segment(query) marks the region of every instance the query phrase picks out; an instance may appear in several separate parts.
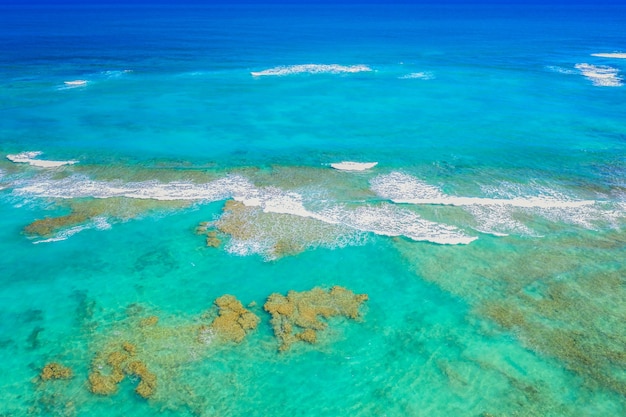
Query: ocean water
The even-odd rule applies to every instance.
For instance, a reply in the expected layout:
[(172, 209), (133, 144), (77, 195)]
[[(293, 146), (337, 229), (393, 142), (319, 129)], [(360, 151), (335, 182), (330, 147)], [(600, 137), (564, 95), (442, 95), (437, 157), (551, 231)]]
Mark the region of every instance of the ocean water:
[[(150, 6), (94, 5), (38, 6), (0, 5), (0, 416), (611, 416), (626, 415), (626, 80), (626, 8), (618, 5), (228, 5)], [(358, 315), (319, 312), (314, 344), (298, 340), (281, 352), (267, 298), (336, 286), (369, 296), (357, 305)], [(238, 341), (224, 340), (217, 327), (218, 297), (232, 294), (260, 321)], [(109, 375), (116, 368), (102, 358), (111, 353), (124, 354), (123, 379), (109, 395), (94, 393), (93, 374)], [(73, 377), (44, 380), (42, 370), (50, 362), (70, 367)], [(317, 300), (299, 307), (301, 318), (288, 325), (303, 330)], [(143, 363), (150, 374), (130, 370), (134, 359)], [(146, 399), (135, 391), (152, 377)], [(277, 335), (290, 333), (283, 322)]]

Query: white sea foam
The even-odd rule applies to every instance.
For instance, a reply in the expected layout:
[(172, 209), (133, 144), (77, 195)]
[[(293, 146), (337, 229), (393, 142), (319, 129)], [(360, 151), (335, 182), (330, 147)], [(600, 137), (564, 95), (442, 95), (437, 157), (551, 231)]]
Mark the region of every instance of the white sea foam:
[(606, 58), (626, 59), (626, 53), (622, 52), (615, 52), (611, 53), (595, 53), (591, 54), (592, 56)]
[(414, 73), (410, 73), (399, 77), (399, 79), (413, 79), (430, 80), (435, 78), (434, 74), (431, 72), (416, 72)]
[(369, 232), (386, 236), (404, 236), (417, 241), (427, 241), (442, 244), (467, 244), (476, 239), (465, 234), (455, 227), (428, 221), (421, 218), (416, 214), (408, 210), (400, 209), (391, 205), (375, 206), (362, 206), (355, 209), (350, 209), (336, 205), (315, 212), (306, 208), (301, 195), (294, 192), (288, 192), (272, 187), (260, 189), (248, 189), (249, 194), (236, 196), (235, 199), (251, 207), (260, 207), (264, 213), (278, 213), (313, 219), (329, 224), (347, 227), (363, 232)]
[(71, 81), (64, 81), (64, 84), (69, 87), (74, 87), (83, 86), (87, 85), (88, 81), (86, 80), (73, 80)]
[(519, 196), (525, 191), (518, 186), (503, 184), (500, 188), (487, 187), (486, 193), (498, 197), (462, 197), (446, 195), (440, 189), (412, 176), (397, 171), (386, 175), (379, 175), (371, 181), (371, 188), (377, 195), (397, 203), (424, 205), (448, 205), (461, 207), (476, 219), (476, 225), (471, 225), (475, 230), (500, 236), (513, 233), (531, 236), (540, 235), (520, 220), (538, 216), (553, 222), (567, 223), (594, 230), (601, 224), (616, 228), (626, 217), (626, 213), (614, 204), (604, 201), (574, 199), (559, 192), (536, 184), (530, 184), (536, 194), (532, 196)]
[(409, 175), (397, 171), (389, 174), (381, 175), (373, 179), (370, 183), (372, 189), (377, 195), (397, 203), (432, 205), (470, 206), (474, 205), (493, 206), (506, 206), (532, 208), (576, 208), (584, 206), (593, 205), (596, 201), (588, 200), (563, 200), (554, 198), (550, 196), (543, 196), (504, 198), (464, 197), (446, 195), (440, 189)]
[(364, 171), (372, 168), (376, 166), (379, 162), (359, 162), (344, 161), (337, 163), (331, 163), (330, 166), (336, 170), (347, 171)]
[(608, 66), (598, 66), (585, 63), (575, 64), (575, 68), (579, 70), (581, 74), (591, 81), (594, 86), (611, 87), (618, 87), (623, 85), (621, 77), (617, 74), (619, 73), (618, 69)]
[(39, 151), (30, 151), (17, 154), (6, 155), (6, 158), (12, 162), (17, 163), (27, 163), (33, 166), (41, 167), (46, 168), (51, 168), (58, 167), (66, 165), (70, 165), (80, 162), (75, 160), (59, 161), (47, 160), (35, 159), (43, 153)]
[(333, 74), (348, 73), (369, 72), (373, 70), (365, 65), (358, 65), (346, 66), (335, 64), (306, 64), (302, 65), (282, 66), (272, 68), (257, 72), (251, 72), (251, 75), (256, 76), (282, 76), (306, 73), (311, 74)]
[(108, 78), (118, 78), (126, 74), (133, 72), (133, 70), (106, 70), (108, 71), (103, 71), (102, 74)]
[(387, 204), (374, 206), (361, 206), (354, 209), (348, 209), (341, 207), (337, 207), (324, 211), (323, 216), (328, 221), (338, 223), (362, 231), (384, 236), (403, 236), (416, 241), (426, 241), (439, 244), (468, 244), (478, 238), (469, 236), (456, 227), (429, 221), (421, 218), (416, 213)]
[(569, 68), (566, 68), (558, 66), (546, 66), (545, 68), (549, 70), (550, 71), (558, 73), (571, 75), (576, 74), (580, 73), (579, 72)]
[(87, 224), (79, 225), (66, 229), (58, 233), (53, 237), (47, 239), (35, 241), (32, 244), (48, 243), (61, 241), (66, 240), (70, 237), (85, 230), (93, 229), (102, 230), (106, 230), (111, 228), (111, 226), (104, 217), (97, 217)]
[[(334, 204), (317, 211), (308, 209), (301, 194), (272, 187), (257, 188), (247, 179), (238, 175), (231, 175), (206, 183), (177, 182), (163, 183), (156, 181), (125, 183), (118, 181), (96, 181), (83, 176), (75, 175), (63, 179), (39, 178), (13, 184), (13, 194), (23, 197), (37, 197), (62, 199), (83, 198), (100, 198), (121, 197), (142, 199), (173, 200), (216, 201), (232, 198), (249, 207), (259, 207), (263, 213), (287, 214), (298, 217), (313, 219), (327, 224), (345, 227), (361, 232), (368, 232), (388, 236), (405, 236), (416, 241), (427, 241), (444, 244), (463, 244), (471, 242), (474, 238), (453, 227), (424, 220), (414, 213), (390, 205), (382, 207), (366, 206), (355, 209), (346, 209)], [(235, 243), (229, 250), (236, 252), (249, 251), (267, 251), (267, 244), (255, 243), (257, 249), (252, 249), (249, 242), (245, 244)]]
[(62, 179), (42, 178), (14, 184), (14, 194), (22, 196), (31, 196), (49, 198), (67, 199), (92, 197), (97, 198), (123, 197), (141, 199), (150, 199), (167, 201), (180, 200), (217, 201), (230, 198), (234, 195), (245, 194), (252, 185), (248, 180), (240, 176), (228, 176), (211, 182), (200, 184), (189, 182), (176, 182), (164, 183), (156, 181), (151, 181), (128, 183), (124, 183), (120, 181), (95, 181), (84, 176), (75, 175)]

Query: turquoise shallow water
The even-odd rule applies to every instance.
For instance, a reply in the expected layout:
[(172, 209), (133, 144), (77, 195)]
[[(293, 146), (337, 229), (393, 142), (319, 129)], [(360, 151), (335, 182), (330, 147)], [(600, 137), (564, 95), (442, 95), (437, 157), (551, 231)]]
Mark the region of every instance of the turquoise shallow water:
[[(0, 292), (0, 416), (224, 415), (383, 416), (576, 416), (621, 415), (626, 412), (625, 252), (626, 186), (623, 57), (591, 55), (624, 51), (623, 9), (576, 6), (443, 7), (401, 6), (62, 7), (3, 7), (0, 17)], [(298, 342), (282, 353), (264, 305), (269, 295), (337, 286), (368, 295), (356, 318), (329, 317), (315, 344)], [(99, 366), (98, 354), (129, 340), (159, 383), (149, 400), (136, 395), (137, 376), (127, 375), (113, 395), (93, 395), (88, 377)], [(226, 293), (236, 296), (261, 322), (238, 344), (201, 331), (218, 314), (214, 301)], [(52, 361), (72, 368), (72, 379), (41, 381), (37, 375)], [(378, 163), (358, 171), (339, 170), (341, 161)], [(141, 327), (141, 319), (158, 316), (157, 326)]]

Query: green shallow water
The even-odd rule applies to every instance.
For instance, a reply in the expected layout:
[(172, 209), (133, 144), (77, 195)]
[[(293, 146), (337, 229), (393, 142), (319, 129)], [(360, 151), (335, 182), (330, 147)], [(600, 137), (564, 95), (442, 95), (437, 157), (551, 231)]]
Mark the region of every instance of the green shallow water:
[[(371, 236), (365, 244), (332, 250), (320, 248), (268, 262), (260, 255), (243, 257), (205, 246), (203, 237), (193, 233), (197, 223), (220, 214), (222, 203), (213, 203), (167, 215), (130, 220), (103, 231), (86, 230), (64, 241), (34, 245), (4, 227), (3, 247), (11, 247), (11, 256), (1, 261), (12, 266), (2, 278), (2, 312), (5, 388), (4, 413), (42, 415), (210, 415), (451, 415), (595, 415), (599, 412), (617, 415), (623, 411), (623, 377), (620, 373), (624, 292), (623, 269), (617, 259), (626, 241), (622, 232), (594, 233), (577, 230), (556, 238), (484, 237), (469, 245), (451, 246), (412, 242), (408, 239)], [(170, 347), (171, 358), (158, 361), (160, 394), (147, 401), (134, 395), (134, 382), (125, 380), (114, 397), (92, 396), (86, 382), (89, 365), (102, 340), (125, 331), (131, 310), (160, 317), (159, 326), (166, 328), (194, 324), (218, 296), (229, 293), (246, 303), (257, 302), (253, 309), (262, 319), (260, 327), (239, 345), (209, 344), (201, 354), (190, 356), (191, 346)], [(269, 293), (341, 285), (369, 296), (360, 320), (333, 319), (317, 345), (295, 345), (289, 352), (279, 353), (269, 323), (269, 315), (260, 309)], [(41, 368), (52, 360), (73, 367), (76, 376), (70, 381), (34, 382)], [(488, 308), (501, 303), (509, 314), (502, 317)], [(6, 216), (24, 211), (5, 208)], [(563, 346), (551, 345), (550, 340), (562, 340)], [(585, 263), (585, 257), (593, 258), (595, 267)]]

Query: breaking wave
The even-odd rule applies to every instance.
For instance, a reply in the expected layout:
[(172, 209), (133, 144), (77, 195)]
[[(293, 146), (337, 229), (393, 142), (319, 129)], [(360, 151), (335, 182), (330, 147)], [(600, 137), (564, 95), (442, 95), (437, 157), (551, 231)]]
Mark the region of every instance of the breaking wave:
[(305, 64), (303, 65), (280, 66), (257, 72), (251, 72), (251, 75), (256, 76), (283, 76), (306, 73), (309, 74), (334, 74), (347, 73), (372, 72), (371, 68), (365, 65), (358, 65), (346, 66), (335, 64)]
[(399, 79), (413, 79), (430, 80), (435, 78), (434, 74), (431, 72), (414, 72), (416, 73), (412, 73), (404, 75), (399, 77)]
[(344, 161), (337, 163), (331, 163), (330, 166), (336, 170), (345, 171), (364, 171), (372, 168), (379, 164), (376, 162), (357, 162)]
[(622, 52), (614, 52), (612, 53), (595, 53), (591, 54), (591, 56), (598, 57), (607, 58), (626, 59), (626, 53)]
[(16, 184), (13, 192), (17, 195), (62, 199), (85, 198), (89, 197), (96, 198), (103, 198), (122, 197), (140, 199), (148, 199), (168, 201), (181, 200), (216, 201), (229, 198), (252, 186), (248, 180), (239, 176), (228, 176), (211, 182), (200, 184), (189, 182), (174, 182), (164, 183), (157, 181), (126, 183), (119, 181), (108, 182), (92, 180), (84, 176), (75, 175), (62, 179), (42, 178), (22, 184)]
[(378, 195), (395, 203), (421, 205), (459, 206), (473, 216), (475, 223), (471, 225), (475, 230), (496, 235), (506, 235), (512, 233), (533, 236), (541, 235), (526, 224), (529, 220), (529, 216), (539, 217), (552, 222), (561, 222), (579, 226), (588, 229), (596, 229), (598, 223), (605, 223), (614, 228), (625, 213), (613, 204), (603, 201), (574, 199), (556, 191), (538, 187), (536, 195), (522, 196), (505, 192), (505, 197), (464, 197), (448, 195), (438, 188), (410, 175), (399, 172), (377, 176), (370, 181), (371, 189)]
[(618, 87), (623, 85), (622, 78), (617, 74), (619, 73), (618, 69), (608, 66), (598, 66), (585, 63), (575, 64), (575, 68), (579, 70), (581, 74), (591, 81), (594, 86), (609, 87)]
[(72, 165), (80, 162), (76, 160), (59, 161), (35, 159), (43, 153), (39, 151), (30, 151), (28, 152), (24, 152), (17, 154), (10, 154), (5, 157), (12, 162), (17, 163), (26, 163), (32, 166), (47, 168), (51, 168), (58, 167), (66, 165)]
[(104, 217), (97, 217), (88, 223), (83, 225), (78, 225), (64, 230), (58, 233), (53, 237), (41, 240), (33, 241), (33, 244), (48, 243), (62, 241), (67, 240), (68, 238), (85, 230), (93, 229), (100, 230), (107, 230), (111, 228), (111, 226)]
[(263, 189), (254, 189), (251, 195), (245, 195), (235, 196), (235, 199), (250, 207), (259, 207), (265, 213), (287, 214), (295, 216), (317, 220), (324, 223), (348, 227), (363, 232), (368, 232), (385, 236), (403, 236), (416, 241), (427, 241), (442, 244), (467, 244), (476, 239), (467, 235), (455, 227), (428, 221), (421, 218), (413, 212), (390, 205), (363, 205), (353, 209), (338, 205), (330, 206), (319, 211), (312, 211), (305, 208), (302, 195), (292, 192), (287, 192), (271, 187)]

